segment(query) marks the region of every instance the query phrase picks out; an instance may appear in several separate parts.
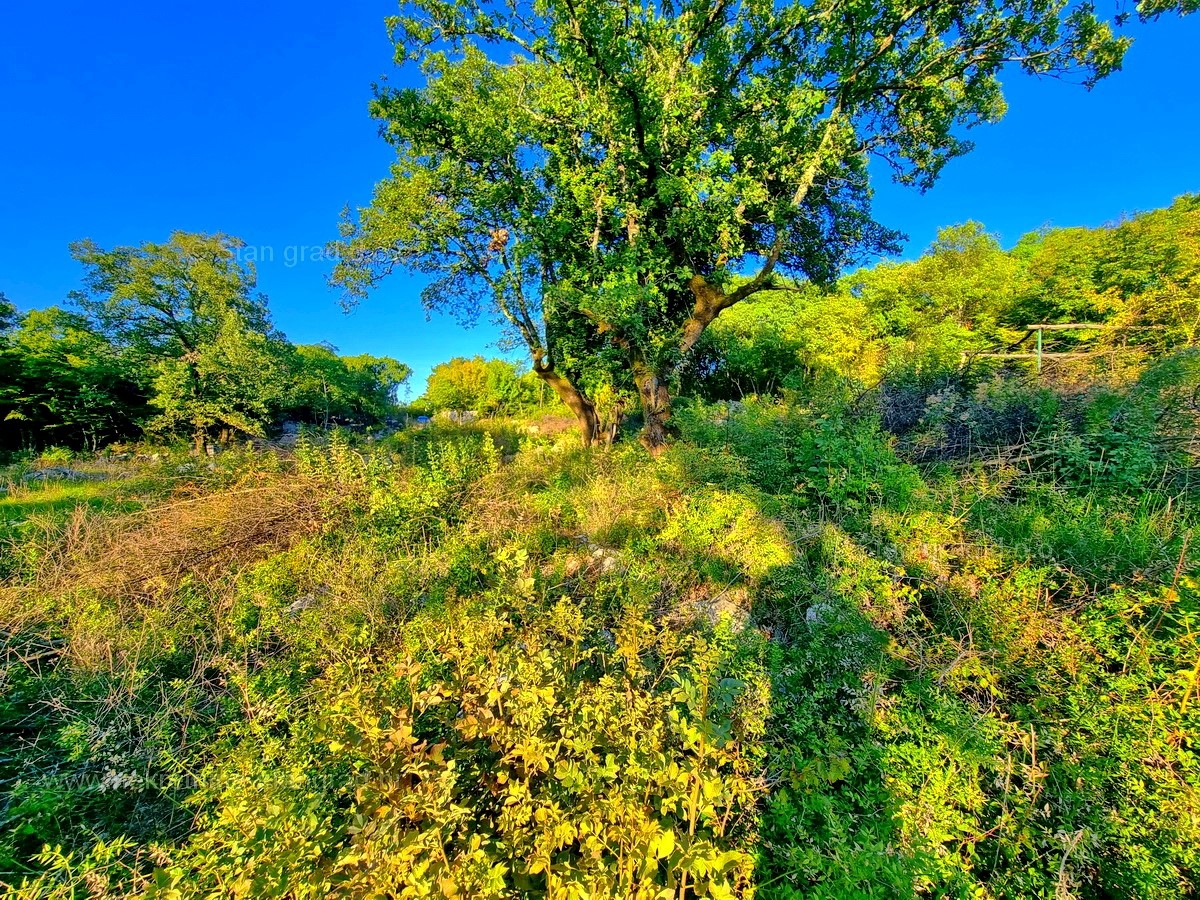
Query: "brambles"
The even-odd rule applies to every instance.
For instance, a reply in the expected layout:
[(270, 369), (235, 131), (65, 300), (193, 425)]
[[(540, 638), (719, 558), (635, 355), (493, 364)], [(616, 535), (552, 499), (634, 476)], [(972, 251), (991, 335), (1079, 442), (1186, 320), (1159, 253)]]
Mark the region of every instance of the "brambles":
[[(518, 891), (527, 896), (656, 896), (663, 887), (728, 897), (745, 889), (753, 867), (749, 847), (758, 786), (756, 760), (746, 752), (762, 723), (752, 686), (730, 676), (728, 657), (737, 640), (727, 634), (710, 641), (673, 634), (630, 607), (610, 635), (567, 598), (544, 609), (524, 607), (519, 617), (499, 610), (446, 610), (452, 615), (418, 616), (407, 630), (410, 649), (378, 663), (351, 661), (332, 667), (317, 684), (316, 715), (288, 742), (250, 736), (234, 761), (216, 765), (200, 795), (216, 807), (190, 847), (180, 852), (153, 894), (161, 897), (219, 886), (231, 896), (291, 896), (297, 884), (313, 895), (360, 896), (395, 890), (402, 896), (499, 897)], [(289, 776), (252, 764), (246, 753), (267, 753)], [(249, 784), (236, 774), (252, 766)]]

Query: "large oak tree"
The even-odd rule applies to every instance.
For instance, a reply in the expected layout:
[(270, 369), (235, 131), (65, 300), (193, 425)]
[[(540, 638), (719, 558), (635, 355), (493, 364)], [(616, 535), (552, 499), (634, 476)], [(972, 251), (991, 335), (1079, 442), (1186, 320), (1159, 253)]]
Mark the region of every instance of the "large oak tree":
[(920, 189), (933, 183), (947, 161), (971, 149), (964, 130), (1004, 114), (1001, 73), (1072, 74), (1088, 87), (1118, 68), (1128, 44), (1087, 5), (1055, 0), (800, 0), (535, 0), (412, 0), (389, 23), (399, 63), (419, 63), (426, 83), (420, 89), (379, 88), (372, 109), (397, 154), (390, 175), (377, 186), (372, 203), (345, 220), (334, 279), (357, 298), (399, 266), (430, 275), (423, 302), (470, 316), (489, 310), (528, 346), (535, 370), (575, 412), (589, 443), (598, 429), (594, 407), (582, 389), (594, 367), (616, 365), (637, 384), (645, 420), (644, 443), (657, 447), (668, 437), (672, 376), (716, 316), (756, 292), (783, 287), (782, 275), (828, 282), (857, 257), (892, 248), (897, 236), (871, 218), (870, 161), (881, 160), (900, 181)]

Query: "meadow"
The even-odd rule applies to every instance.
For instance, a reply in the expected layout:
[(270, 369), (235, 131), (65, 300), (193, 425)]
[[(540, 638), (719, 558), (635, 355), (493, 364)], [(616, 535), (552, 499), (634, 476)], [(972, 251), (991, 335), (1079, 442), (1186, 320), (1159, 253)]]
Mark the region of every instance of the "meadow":
[[(0, 864), (12, 898), (147, 897), (1182, 897), (1194, 892), (1200, 846), (1200, 608), (1197, 603), (1194, 474), (1176, 439), (1193, 414), (1176, 389), (1197, 364), (1187, 355), (1130, 383), (1071, 393), (1028, 378), (983, 379), (949, 388), (954, 425), (978, 435), (968, 454), (935, 403), (902, 435), (883, 428), (879, 396), (843, 390), (731, 402), (684, 401), (676, 413), (680, 438), (656, 456), (629, 440), (601, 449), (531, 418), (431, 424), (372, 442), (345, 432), (307, 432), (293, 450), (229, 450), (208, 460), (172, 452), (38, 459), (8, 468), (3, 498), (3, 667)], [(25, 480), (29, 470), (69, 464), (75, 477)], [(1001, 440), (995, 422), (1017, 423)]]

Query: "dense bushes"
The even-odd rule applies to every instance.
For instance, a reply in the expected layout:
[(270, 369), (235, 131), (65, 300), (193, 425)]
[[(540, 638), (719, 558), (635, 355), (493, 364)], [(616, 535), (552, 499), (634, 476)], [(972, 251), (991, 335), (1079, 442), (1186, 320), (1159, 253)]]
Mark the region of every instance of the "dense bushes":
[[(999, 364), (983, 352), (1032, 352), (1034, 341), (1025, 326), (1038, 323), (1091, 324), (1092, 330), (1046, 332), (1046, 352), (1074, 352), (1078, 359), (1044, 358), (1048, 372), (1082, 384), (1100, 377), (1134, 378), (1147, 361), (1197, 344), (1196, 281), (1200, 274), (1200, 198), (1186, 194), (1171, 205), (1101, 229), (1050, 229), (1025, 236), (1008, 252), (978, 222), (945, 228), (917, 260), (883, 263), (847, 275), (826, 291), (805, 283), (780, 292), (760, 294), (724, 313), (705, 334), (680, 371), (683, 391), (713, 400), (735, 400), (847, 380), (883, 390), (888, 401), (883, 413), (909, 428), (915, 420), (909, 397), (921, 401), (957, 380), (965, 367), (975, 381), (995, 373)], [(1032, 359), (1006, 363), (1022, 373), (1033, 369)]]
[[(774, 635), (770, 673), (774, 700), (767, 733), (775, 787), (759, 820), (761, 895), (851, 897), (878, 890), (893, 895), (1169, 897), (1193, 889), (1200, 843), (1200, 799), (1194, 750), (1197, 648), (1191, 632), (1198, 609), (1190, 507), (1180, 497), (1145, 495), (1131, 508), (1123, 482), (1086, 477), (1067, 481), (1054, 465), (1031, 477), (1010, 466), (978, 468), (968, 475), (928, 483), (894, 456), (871, 422), (838, 420), (850, 440), (823, 439), (818, 463), (800, 448), (815, 445), (821, 420), (793, 409), (782, 415), (751, 403), (744, 412), (688, 430), (710, 452), (734, 453), (733, 471), (770, 490), (804, 551), (793, 565), (776, 568), (759, 593), (753, 618)], [(814, 508), (806, 495), (814, 479), (820, 503)], [(878, 493), (848, 487), (876, 484), (890, 487)]]
[(882, 424), (901, 438), (906, 453), (921, 461), (981, 459), (1051, 473), (1074, 487), (1135, 492), (1150, 488), (1183, 489), (1190, 480), (1199, 410), (1195, 400), (1200, 381), (1195, 350), (1183, 350), (1147, 366), (1135, 379), (1126, 382), (1097, 380), (1080, 386), (1068, 386), (1007, 374), (946, 373), (934, 379), (892, 379), (868, 396), (880, 412)]
[[(42, 897), (107, 883), (114, 892), (142, 886), (160, 894), (294, 895), (301, 883), (354, 895), (401, 883), (414, 895), (639, 895), (668, 888), (717, 896), (741, 893), (749, 882), (765, 700), (756, 634), (709, 627), (708, 608), (698, 605), (666, 618), (656, 583), (669, 576), (696, 598), (708, 590), (681, 546), (631, 577), (620, 548), (579, 547), (577, 528), (627, 545), (677, 547), (662, 487), (632, 519), (613, 519), (612, 488), (632, 470), (529, 446), (525, 463), (502, 470), (486, 436), (433, 443), (415, 469), (334, 438), (328, 447), (301, 446), (299, 483), (327, 484), (331, 501), (310, 528), (265, 534), (215, 568), (212, 555), (230, 532), (194, 513), (179, 521), (172, 505), (154, 512), (158, 540), (177, 548), (170, 564), (132, 584), (123, 577), (80, 592), (75, 576), (48, 581), (31, 569), (5, 598), (27, 635), (54, 635), (44, 670), (12, 655), (6, 677), (23, 688), (6, 695), (6, 717), (20, 745), (37, 737), (15, 762), (23, 782), (58, 804), (39, 819), (26, 786), (9, 794), (9, 871), (48, 868), (22, 892)], [(734, 572), (763, 555), (762, 538), (773, 530), (747, 506), (732, 523), (714, 522)], [(140, 802), (160, 830), (122, 824), (126, 797)], [(196, 501), (244, 503), (247, 522), (254, 519), (244, 483)], [(102, 707), (93, 707), (92, 665), (107, 658), (114, 670), (101, 681)], [(135, 650), (148, 632), (165, 651), (150, 655)], [(137, 534), (119, 518), (108, 520), (119, 535)], [(179, 841), (193, 814), (200, 814), (193, 837)], [(106, 722), (131, 723), (119, 736)], [(42, 840), (53, 848), (32, 860)], [(579, 479), (600, 479), (593, 493)]]
[(757, 765), (741, 743), (762, 724), (744, 683), (730, 676), (730, 636), (711, 644), (651, 626), (643, 616), (627, 610), (611, 633), (566, 597), (545, 609), (517, 602), (521, 611), (451, 609), (417, 616), (400, 639), (407, 648), (374, 664), (351, 661), (332, 667), (317, 685), (314, 718), (294, 725), (293, 739), (282, 742), (266, 734), (244, 740), (233, 758), (210, 771), (200, 795), (216, 803), (196, 839), (159, 880), (156, 897), (214, 889), (230, 897), (366, 895), (497, 897), (513, 893), (556, 896), (654, 896), (662, 886), (681, 890), (684, 879), (705, 896), (728, 896), (745, 886), (753, 866), (745, 841), (753, 823)]
[(432, 411), (468, 411), (483, 415), (513, 415), (545, 405), (550, 398), (550, 392), (545, 383), (532, 371), (521, 372), (515, 363), (501, 359), (483, 359), (480, 355), (473, 358), (455, 358), (435, 366), (431, 372), (422, 402)]

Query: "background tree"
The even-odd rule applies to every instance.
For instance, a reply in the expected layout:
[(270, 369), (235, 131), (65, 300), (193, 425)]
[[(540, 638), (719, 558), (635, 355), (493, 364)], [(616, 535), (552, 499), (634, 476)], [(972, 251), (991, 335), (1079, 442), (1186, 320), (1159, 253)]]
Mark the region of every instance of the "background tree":
[(1023, 273), (1008, 319), (1014, 323), (1059, 322), (1105, 323), (1121, 329), (1121, 341), (1160, 351), (1200, 342), (1200, 195), (1183, 195), (1167, 208), (1146, 212), (1101, 228), (1073, 228), (1045, 230), (1023, 237), (1010, 254)]
[(433, 367), (428, 380), (424, 398), (433, 408), (441, 410), (472, 410), (482, 401), (487, 389), (486, 363), (481, 355), (473, 358), (457, 357)]
[(396, 413), (398, 389), (412, 376), (409, 367), (391, 358), (363, 355), (347, 357), (339, 356), (334, 348), (327, 345), (302, 345), (294, 348), (289, 359), (288, 386), (282, 414), (287, 418), (324, 426), (336, 423), (379, 424)]
[(26, 312), (10, 335), (0, 355), (3, 377), (0, 381), (0, 446), (8, 450), (50, 444), (95, 448), (114, 440), (130, 438), (138, 433), (140, 420), (146, 415), (146, 397), (137, 365), (93, 328), (84, 316), (54, 307)]
[(239, 316), (247, 328), (268, 335), (272, 330), (265, 296), (257, 292), (255, 267), (240, 260), (241, 240), (221, 234), (210, 235), (174, 232), (166, 243), (146, 242), (139, 246), (119, 246), (107, 251), (88, 239), (71, 244), (71, 254), (84, 268), (84, 289), (70, 294), (73, 302), (94, 318), (101, 330), (147, 357), (180, 357), (199, 348), (204, 342), (213, 340), (224, 325), (227, 312)]
[(84, 290), (72, 293), (72, 299), (116, 346), (132, 354), (151, 372), (152, 404), (160, 411), (151, 428), (160, 432), (188, 429), (198, 450), (212, 429), (260, 434), (281, 394), (283, 337), (272, 329), (265, 297), (255, 292), (256, 278), (253, 267), (238, 258), (243, 242), (233, 237), (175, 232), (166, 243), (104, 249), (87, 240), (72, 245), (72, 255), (85, 267)]
[(352, 394), (363, 416), (372, 416), (377, 421), (381, 421), (395, 414), (398, 406), (400, 389), (407, 384), (412, 374), (411, 367), (390, 357), (379, 357), (369, 354), (340, 357), (350, 376)]
[(195, 349), (177, 357), (166, 356), (154, 363), (150, 403), (159, 413), (146, 425), (149, 431), (161, 434), (190, 434), (199, 451), (206, 437), (217, 435), (224, 442), (239, 433), (261, 436), (283, 401), (287, 384), (286, 345), (278, 338), (250, 329), (237, 312), (226, 310), (215, 333), (208, 335)]
[(1195, 346), (1200, 340), (1200, 195), (1184, 195), (1167, 208), (1139, 215), (1113, 229), (1104, 256), (1096, 270), (1100, 284), (1119, 323), (1131, 326), (1130, 339), (1158, 349), (1182, 345)]
[(889, 0), (867, 7), (832, 0), (613, 4), (599, 0), (552, 0), (529, 8), (485, 0), (417, 0), (389, 21), (400, 62), (421, 61), (428, 82), (422, 90), (381, 88), (372, 109), (398, 153), (390, 177), (378, 185), (372, 204), (346, 223), (334, 278), (355, 298), (401, 264), (433, 276), (423, 301), (470, 315), (487, 307), (528, 345), (536, 370), (576, 412), (587, 441), (595, 435), (595, 412), (578, 387), (585, 361), (615, 351), (639, 392), (645, 420), (644, 442), (655, 447), (667, 437), (672, 377), (710, 324), (725, 310), (763, 290), (777, 288), (781, 271), (828, 283), (857, 256), (893, 249), (896, 236), (871, 220), (867, 161), (882, 158), (900, 181), (923, 189), (934, 182), (946, 161), (970, 149), (961, 129), (1000, 118), (1005, 108), (997, 75), (1008, 65), (1035, 74), (1074, 72), (1089, 86), (1118, 68), (1127, 46), (1086, 4), (1021, 0), (906, 5)]
[(2, 291), (0, 294), (0, 335), (2, 335), (10, 329), (15, 323), (17, 315), (15, 306), (9, 301)]
[(471, 358), (457, 357), (433, 367), (429, 377), (424, 399), (434, 410), (470, 410), (482, 415), (511, 414), (537, 403), (536, 391), (514, 363), (501, 359), (484, 359), (481, 355)]
[(726, 312), (706, 330), (681, 370), (681, 392), (715, 400), (739, 400), (751, 395), (770, 395), (828, 378), (870, 380), (877, 376), (882, 350), (877, 316), (860, 297), (847, 290), (828, 291), (809, 284), (798, 290), (760, 292)]
[(1099, 266), (1107, 251), (1111, 229), (1064, 228), (1043, 230), (1023, 236), (1011, 253), (1023, 268), (1024, 276), (1015, 297), (1011, 317), (1022, 322), (1100, 322), (1112, 309), (1111, 298), (1107, 298), (1099, 276)]
[[(16, 319), (16, 308), (0, 291), (0, 423), (7, 421), (6, 417), (12, 412), (14, 398), (19, 395), (18, 387), (19, 359), (16, 353), (11, 349), (8, 338), (8, 333)], [(12, 429), (0, 424), (0, 447), (9, 445)]]
[(917, 260), (880, 263), (842, 277), (835, 290), (820, 290), (810, 283), (785, 292), (761, 292), (726, 313), (704, 334), (682, 372), (684, 389), (711, 399), (736, 399), (751, 393), (776, 393), (784, 387), (806, 387), (816, 378), (834, 376), (872, 386), (883, 378), (911, 384), (917, 393), (959, 373), (965, 355), (1024, 342), (1023, 353), (1033, 346), (1025, 326), (1036, 323), (1092, 323), (1104, 329), (1055, 332), (1052, 350), (1091, 353), (1135, 349), (1157, 355), (1196, 345), (1200, 310), (1200, 197), (1185, 194), (1171, 205), (1098, 228), (1044, 229), (1024, 236), (1007, 252), (981, 224), (972, 222), (941, 229), (936, 240)]
[(1012, 342), (1015, 336), (1000, 328), (1000, 322), (1009, 318), (1022, 269), (1019, 262), (1003, 251), (997, 239), (976, 221), (940, 229), (936, 239), (916, 261), (884, 262), (872, 268), (860, 270), (842, 279), (840, 289), (861, 301), (872, 320), (871, 331), (879, 340), (886, 366), (940, 371), (958, 366), (963, 353)]

